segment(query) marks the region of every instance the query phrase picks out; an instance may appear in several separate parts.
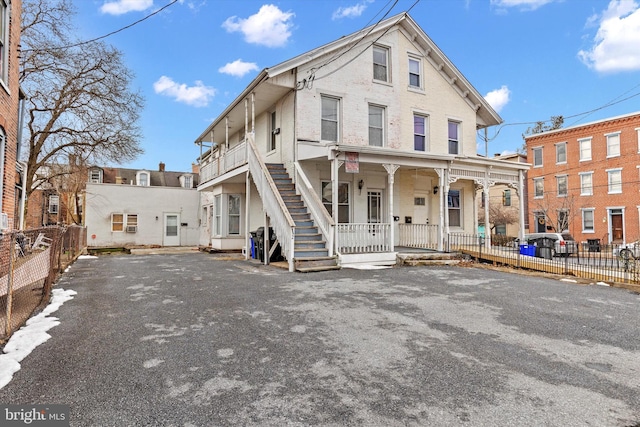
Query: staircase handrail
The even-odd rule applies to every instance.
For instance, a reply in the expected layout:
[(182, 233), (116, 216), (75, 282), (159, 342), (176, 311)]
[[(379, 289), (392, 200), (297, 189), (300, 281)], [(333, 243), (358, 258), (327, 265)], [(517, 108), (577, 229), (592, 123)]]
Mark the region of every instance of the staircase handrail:
[(333, 219), (328, 213), (299, 163), (294, 161), (296, 176), (296, 187), (299, 191), (301, 196), (311, 215), (321, 232), (327, 244), (329, 256), (333, 256), (334, 246), (334, 228), (335, 224)]
[[(249, 169), (263, 202), (266, 211), (272, 220), (272, 225), (275, 230), (277, 236), (283, 252), (286, 256), (289, 264), (289, 271), (294, 272), (294, 255), (295, 223), (288, 210), (271, 176), (256, 147), (253, 134), (249, 134), (247, 139), (248, 143), (247, 157), (249, 165)], [(265, 236), (268, 236), (268, 230), (265, 230)]]

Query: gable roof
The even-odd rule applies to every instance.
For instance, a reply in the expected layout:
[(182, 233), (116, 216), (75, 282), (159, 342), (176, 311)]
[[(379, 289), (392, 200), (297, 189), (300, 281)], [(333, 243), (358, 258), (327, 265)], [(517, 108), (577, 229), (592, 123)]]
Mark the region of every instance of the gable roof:
[[(297, 83), (290, 78), (291, 71), (322, 56), (338, 52), (358, 43), (364, 37), (381, 37), (396, 27), (405, 32), (430, 65), (445, 79), (476, 113), (476, 128), (482, 128), (502, 123), (502, 119), (498, 114), (414, 20), (408, 13), (404, 12), (358, 31), (306, 52), (268, 68), (263, 69), (245, 89), (205, 130), (194, 142), (214, 142), (210, 133), (218, 128), (221, 132), (225, 124), (225, 119), (229, 118), (236, 130), (244, 125), (244, 108), (243, 101), (253, 93), (266, 90), (270, 92), (256, 97), (256, 115), (270, 107), (274, 101), (296, 87)], [(321, 67), (314, 71), (320, 74), (317, 79), (332, 71)], [(266, 85), (262, 83), (279, 79), (278, 84)], [(371, 45), (364, 45), (367, 50)]]

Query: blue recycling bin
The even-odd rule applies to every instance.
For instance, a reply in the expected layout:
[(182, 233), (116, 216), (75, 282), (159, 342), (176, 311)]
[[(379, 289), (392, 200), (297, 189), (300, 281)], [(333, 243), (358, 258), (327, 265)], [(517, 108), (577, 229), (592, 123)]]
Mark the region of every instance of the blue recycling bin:
[(536, 246), (532, 245), (525, 244), (521, 244), (520, 247), (520, 254), (523, 255), (535, 257), (536, 253)]

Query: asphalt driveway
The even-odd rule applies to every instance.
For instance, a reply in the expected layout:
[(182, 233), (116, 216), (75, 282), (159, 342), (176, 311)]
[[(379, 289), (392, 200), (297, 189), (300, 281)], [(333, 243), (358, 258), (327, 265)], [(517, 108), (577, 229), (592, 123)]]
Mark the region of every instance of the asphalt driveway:
[(221, 258), (206, 253), (105, 256), (77, 261), (56, 286), (78, 292), (54, 314), (62, 322), (48, 332), (53, 336), (22, 361), (22, 368), (0, 392), (1, 404), (70, 404), (72, 426), (281, 426), (285, 425), (440, 426), (640, 426), (640, 295), (624, 290), (465, 267), (404, 267), (380, 270), (344, 270), (309, 274), (291, 273), (277, 268)]

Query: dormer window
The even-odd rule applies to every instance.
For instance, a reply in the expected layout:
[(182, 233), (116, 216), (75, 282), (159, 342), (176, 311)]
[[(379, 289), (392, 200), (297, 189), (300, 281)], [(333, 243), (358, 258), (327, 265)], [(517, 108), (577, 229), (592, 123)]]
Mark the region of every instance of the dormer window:
[(92, 183), (102, 183), (103, 181), (103, 177), (102, 170), (97, 168), (89, 170), (89, 182)]
[(180, 181), (181, 187), (191, 189), (189, 188), (193, 188), (193, 177), (190, 175), (183, 175), (179, 177)]
[(143, 171), (141, 171), (137, 173), (136, 180), (138, 186), (149, 186), (150, 184), (150, 177), (149, 172)]

